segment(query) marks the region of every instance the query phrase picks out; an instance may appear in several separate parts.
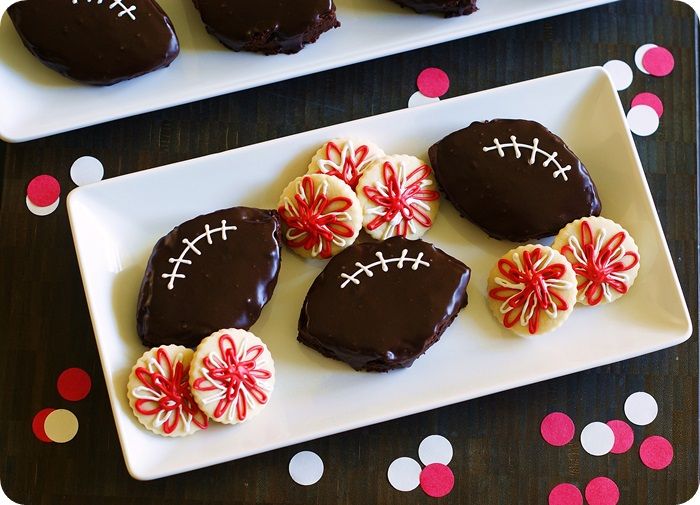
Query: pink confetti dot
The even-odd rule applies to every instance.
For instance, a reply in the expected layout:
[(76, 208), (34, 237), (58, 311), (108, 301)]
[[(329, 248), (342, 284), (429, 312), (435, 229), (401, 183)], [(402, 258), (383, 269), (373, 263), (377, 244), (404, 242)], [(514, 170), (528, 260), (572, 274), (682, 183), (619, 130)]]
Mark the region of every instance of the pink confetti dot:
[(57, 382), (57, 388), (60, 395), (65, 399), (71, 401), (78, 401), (84, 399), (90, 391), (91, 387), (91, 379), (88, 373), (79, 368), (70, 368), (63, 371), (59, 376)]
[(607, 424), (612, 430), (614, 434), (615, 440), (613, 447), (610, 452), (614, 454), (621, 454), (627, 452), (632, 447), (634, 440), (634, 433), (631, 427), (625, 422), (621, 420), (610, 420)]
[(652, 470), (661, 470), (669, 466), (673, 460), (674, 452), (671, 443), (663, 437), (659, 436), (650, 436), (641, 443), (639, 451), (640, 457), (643, 463)]
[(46, 418), (56, 409), (50, 408), (44, 408), (35, 414), (32, 423), (32, 430), (37, 439), (43, 442), (47, 443), (51, 443), (52, 441), (47, 435), (44, 429), (44, 425)]
[(583, 505), (583, 497), (579, 489), (572, 484), (567, 483), (563, 483), (554, 487), (549, 494), (549, 505)]
[(559, 412), (554, 412), (549, 414), (543, 419), (540, 427), (541, 435), (546, 442), (557, 447), (563, 446), (570, 442), (573, 438), (575, 433), (575, 426), (570, 417), (563, 413)]
[(433, 67), (422, 70), (417, 78), (417, 86), (420, 92), (427, 97), (434, 98), (439, 97), (447, 93), (450, 85), (450, 81), (448, 75), (443, 70)]
[(659, 118), (663, 115), (664, 109), (663, 103), (660, 98), (656, 95), (652, 93), (648, 92), (644, 92), (636, 95), (631, 102), (631, 107), (639, 105), (646, 105), (652, 108), (658, 114)]
[(644, 67), (651, 75), (661, 77), (669, 75), (672, 71), (675, 65), (674, 57), (668, 49), (661, 47), (656, 47), (648, 50), (644, 55), (642, 59), (642, 63)]
[(46, 207), (51, 205), (60, 197), (60, 185), (56, 178), (46, 174), (45, 174), (34, 177), (29, 183), (27, 187), (27, 196), (34, 205), (41, 207)]
[(586, 487), (585, 492), (586, 499), (589, 505), (615, 505), (618, 503), (620, 495), (619, 489), (615, 482), (606, 477), (598, 477), (591, 480)]
[(429, 496), (439, 498), (447, 495), (452, 489), (454, 485), (454, 475), (448, 466), (440, 463), (432, 463), (424, 468), (420, 474), (420, 485), (423, 491)]

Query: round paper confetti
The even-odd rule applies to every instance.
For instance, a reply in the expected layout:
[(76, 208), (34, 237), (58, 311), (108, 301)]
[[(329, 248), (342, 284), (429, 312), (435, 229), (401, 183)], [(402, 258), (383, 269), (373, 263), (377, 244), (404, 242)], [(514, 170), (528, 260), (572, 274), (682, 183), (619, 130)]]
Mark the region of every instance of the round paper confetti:
[(633, 133), (639, 136), (647, 136), (652, 134), (658, 129), (660, 121), (657, 112), (651, 107), (647, 105), (637, 105), (629, 110), (627, 117), (628, 126)]
[(549, 494), (549, 505), (583, 505), (583, 497), (579, 489), (572, 484), (567, 483), (563, 483), (554, 487)]
[(418, 451), (419, 457), (424, 465), (428, 465), (434, 463), (440, 463), (446, 465), (450, 462), (453, 456), (453, 449), (451, 443), (444, 437), (440, 435), (432, 435), (427, 437), (420, 443)]
[(619, 91), (627, 88), (632, 84), (633, 78), (633, 74), (632, 70), (628, 64), (620, 60), (610, 60), (603, 65), (603, 68), (609, 73), (615, 88)]
[(29, 183), (27, 187), (27, 196), (30, 202), (39, 207), (46, 207), (54, 204), (60, 195), (60, 184), (55, 177), (45, 174), (34, 177)]
[(610, 479), (606, 477), (597, 477), (590, 481), (586, 487), (585, 492), (586, 499), (589, 505), (615, 505), (618, 503), (620, 495), (618, 486)]
[(429, 496), (439, 498), (447, 495), (452, 489), (454, 485), (454, 475), (450, 468), (445, 465), (438, 463), (432, 463), (424, 468), (420, 474), (420, 485), (423, 491)]
[(645, 392), (636, 392), (629, 396), (625, 402), (624, 407), (625, 414), (632, 423), (640, 426), (644, 426), (649, 424), (654, 421), (658, 413), (658, 406), (656, 400), (649, 394)]
[(104, 173), (104, 168), (101, 162), (96, 158), (89, 156), (83, 156), (76, 160), (71, 167), (70, 172), (71, 178), (76, 185), (81, 186), (91, 184), (102, 180)]
[(39, 411), (34, 417), (32, 423), (32, 429), (34, 434), (39, 440), (43, 442), (50, 443), (51, 439), (46, 435), (44, 428), (44, 424), (46, 419), (48, 415), (55, 410), (52, 408), (46, 408)]
[(400, 457), (392, 462), (388, 468), (387, 475), (389, 482), (394, 488), (400, 491), (411, 491), (417, 487), (420, 483), (421, 466), (418, 462), (411, 458), (407, 457)]
[(408, 107), (410, 108), (428, 104), (438, 102), (441, 100), (437, 97), (432, 98), (424, 95), (419, 91), (417, 91), (410, 96), (408, 103)]
[(447, 93), (450, 83), (448, 75), (443, 70), (433, 67), (422, 70), (417, 78), (417, 86), (420, 92), (424, 95), (431, 98), (440, 97)]
[(320, 480), (323, 474), (324, 470), (323, 460), (316, 454), (309, 451), (302, 451), (293, 456), (289, 463), (289, 473), (292, 479), (298, 484), (307, 486), (314, 484)]
[(59, 376), (57, 382), (57, 388), (60, 396), (69, 401), (78, 401), (84, 399), (88, 394), (91, 388), (91, 380), (89, 374), (80, 368), (70, 368), (63, 371)]
[(611, 420), (606, 424), (610, 427), (614, 434), (615, 440), (614, 444), (610, 452), (614, 454), (621, 454), (627, 452), (632, 447), (634, 440), (634, 434), (632, 428), (625, 422), (621, 420)]
[(60, 203), (60, 198), (56, 200), (53, 204), (45, 207), (41, 207), (37, 206), (31, 202), (27, 195), (26, 199), (26, 204), (29, 211), (38, 216), (46, 216), (54, 212), (58, 207)]
[(635, 58), (635, 63), (638, 69), (645, 74), (650, 74), (644, 67), (642, 61), (644, 56), (648, 50), (659, 46), (655, 44), (648, 43), (650, 44), (645, 44), (641, 46), (636, 50), (634, 60)]
[(580, 438), (581, 444), (585, 451), (594, 456), (601, 456), (610, 452), (614, 445), (615, 441), (615, 437), (611, 428), (607, 425), (601, 422), (594, 422), (589, 424), (582, 430)]
[(646, 105), (654, 109), (657, 114), (660, 118), (663, 114), (664, 109), (663, 104), (660, 98), (656, 95), (652, 93), (648, 92), (643, 92), (635, 96), (631, 102), (631, 108), (640, 105)]
[(542, 421), (540, 428), (541, 434), (544, 440), (551, 445), (558, 447), (563, 446), (570, 442), (574, 438), (575, 432), (575, 425), (569, 416), (560, 412), (554, 412), (547, 415)]
[(640, 446), (639, 453), (641, 459), (644, 464), (651, 469), (656, 470), (661, 470), (669, 466), (673, 460), (674, 452), (671, 443), (663, 437), (659, 436), (650, 436), (644, 440)]
[(44, 429), (48, 438), (57, 443), (64, 443), (73, 439), (77, 433), (79, 424), (77, 418), (71, 411), (63, 409), (57, 409), (50, 413), (46, 418), (44, 424)]
[(651, 75), (661, 77), (669, 75), (672, 71), (675, 65), (674, 57), (668, 49), (661, 47), (655, 47), (646, 51), (642, 59), (642, 65)]

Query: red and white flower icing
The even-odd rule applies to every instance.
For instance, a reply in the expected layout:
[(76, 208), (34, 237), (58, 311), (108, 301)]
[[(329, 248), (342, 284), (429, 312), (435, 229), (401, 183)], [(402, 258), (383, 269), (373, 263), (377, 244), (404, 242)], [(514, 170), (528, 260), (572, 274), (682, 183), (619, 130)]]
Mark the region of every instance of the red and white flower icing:
[(318, 172), (337, 177), (347, 183), (351, 188), (355, 189), (361, 175), (370, 162), (376, 158), (376, 155), (371, 152), (371, 148), (367, 144), (363, 144), (356, 148), (351, 140), (345, 140), (342, 148), (337, 145), (343, 141), (330, 141), (325, 144), (325, 159), (318, 159), (317, 164)]
[(135, 369), (134, 373), (141, 385), (132, 389), (132, 395), (136, 400), (134, 407), (137, 412), (145, 416), (155, 416), (152, 427), (161, 429), (166, 435), (174, 434), (181, 422), (184, 433), (188, 434), (196, 430), (194, 426), (200, 429), (207, 429), (208, 421), (207, 416), (199, 409), (190, 392), (189, 379), (189, 366), (184, 365), (182, 352), (178, 352), (171, 360), (166, 347), (161, 347), (156, 350), (155, 355), (148, 359), (147, 368), (142, 366)]
[(382, 235), (383, 240), (398, 235), (406, 237), (409, 232), (417, 233), (417, 224), (425, 228), (432, 227), (431, 208), (429, 202), (439, 200), (439, 192), (426, 188), (432, 185), (433, 181), (427, 177), (433, 172), (429, 166), (422, 164), (407, 174), (404, 163), (400, 161), (395, 165), (390, 161), (385, 161), (382, 166), (380, 182), (362, 188), (366, 197), (376, 205), (365, 208), (365, 213), (376, 216), (365, 226), (369, 232), (387, 225)]
[(212, 394), (200, 395), (200, 401), (206, 406), (212, 403), (217, 403), (211, 416), (214, 420), (223, 418), (229, 423), (245, 421), (253, 410), (267, 403), (272, 389), (274, 368), (269, 352), (261, 341), (249, 333), (241, 330), (233, 332), (236, 337), (223, 331), (216, 333), (212, 336), (216, 341), (216, 349), (209, 352), (202, 360), (202, 366), (198, 371), (201, 375), (192, 384), (193, 390)]
[(588, 305), (597, 305), (603, 300), (612, 301), (612, 290), (622, 295), (628, 292), (629, 286), (629, 277), (624, 273), (634, 268), (639, 262), (639, 254), (634, 251), (629, 251), (623, 246), (628, 235), (622, 230), (606, 240), (607, 231), (601, 228), (594, 234), (588, 221), (583, 219), (579, 228), (579, 235), (571, 235), (567, 243), (561, 250), (562, 254), (573, 256), (571, 263), (575, 273), (583, 279), (577, 286), (579, 300), (586, 300)]
[(489, 290), (489, 297), (502, 302), (499, 310), (503, 316), (502, 323), (507, 328), (511, 328), (518, 323), (522, 326), (527, 326), (530, 334), (538, 332), (540, 313), (544, 312), (550, 318), (555, 319), (560, 311), (568, 311), (571, 305), (556, 291), (572, 289), (575, 284), (563, 279), (566, 272), (566, 265), (554, 262), (554, 251), (539, 247), (531, 251), (525, 250), (521, 258), (517, 252), (512, 255), (512, 260), (501, 258), (496, 266), (502, 276), (496, 276), (494, 281), (499, 287)]
[(355, 236), (355, 229), (347, 223), (352, 222), (352, 216), (348, 211), (354, 203), (349, 198), (340, 196), (329, 198), (328, 193), (329, 186), (328, 181), (315, 182), (314, 178), (308, 175), (298, 178), (294, 200), (285, 197), (278, 211), (287, 228), (285, 238), (288, 246), (292, 248), (303, 248), (310, 251), (313, 257), (319, 256), (324, 259), (332, 257), (332, 244), (342, 247), (347, 245), (347, 240)]

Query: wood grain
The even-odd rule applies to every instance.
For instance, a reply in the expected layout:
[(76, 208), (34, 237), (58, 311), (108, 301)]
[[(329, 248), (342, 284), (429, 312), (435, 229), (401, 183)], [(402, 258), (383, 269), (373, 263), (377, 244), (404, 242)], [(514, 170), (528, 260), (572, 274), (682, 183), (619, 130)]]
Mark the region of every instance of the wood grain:
[[(137, 482), (128, 476), (122, 458), (100, 368), (64, 206), (44, 219), (29, 214), (24, 204), (26, 183), (37, 173), (51, 173), (61, 181), (64, 197), (73, 186), (68, 169), (77, 157), (87, 154), (99, 157), (110, 177), (404, 107), (415, 88), (415, 77), (425, 66), (440, 66), (452, 79), (448, 97), (619, 58), (632, 64), (635, 48), (650, 41), (671, 49), (677, 66), (669, 78), (658, 79), (636, 72), (633, 87), (620, 93), (625, 107), (636, 93), (650, 90), (662, 98), (666, 109), (659, 132), (648, 138), (635, 138), (693, 319), (697, 324), (697, 214), (696, 21), (690, 7), (679, 2), (647, 0), (617, 3), (137, 117), (19, 145), (0, 145), (2, 192), (0, 198), (0, 320), (5, 350), (0, 356), (0, 475), (6, 495), (22, 504), (125, 503), (233, 504), (238, 503), (300, 504), (423, 503), (430, 501), (420, 490), (402, 494), (390, 487), (385, 477), (388, 464), (398, 456), (415, 456), (422, 437), (438, 432), (451, 439), (456, 453), (450, 466), (457, 477), (454, 491), (439, 503), (507, 504), (544, 504), (553, 485), (568, 481), (583, 487), (593, 476), (609, 475), (621, 486), (621, 504), (678, 504), (690, 498), (698, 487), (698, 342), (696, 333), (687, 343), (668, 350), (573, 375), (155, 482)], [(621, 418), (624, 399), (635, 390), (647, 390), (659, 400), (660, 416), (651, 426), (634, 428), (637, 442), (645, 435), (662, 434), (673, 442), (677, 457), (667, 471), (646, 470), (635, 452), (595, 458), (584, 453), (577, 442), (562, 448), (549, 447), (539, 438), (538, 425), (545, 413), (560, 409), (570, 414), (580, 430), (588, 421)], [(47, 406), (71, 408), (82, 423), (77, 438), (64, 445), (40, 443), (29, 429), (34, 413)], [(319, 484), (306, 488), (293, 484), (286, 471), (289, 458), (302, 448), (315, 451), (324, 459), (326, 472)], [(94, 387), (87, 400), (73, 404), (61, 400), (54, 385), (59, 372), (70, 366), (80, 366), (92, 374)]]

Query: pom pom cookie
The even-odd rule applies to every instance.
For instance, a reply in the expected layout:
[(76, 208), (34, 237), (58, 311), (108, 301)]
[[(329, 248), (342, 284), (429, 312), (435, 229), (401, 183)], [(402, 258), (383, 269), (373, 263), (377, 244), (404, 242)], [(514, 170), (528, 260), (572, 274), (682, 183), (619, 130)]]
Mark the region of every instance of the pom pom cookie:
[(522, 336), (547, 333), (559, 327), (570, 315), (576, 302), (576, 276), (570, 264), (564, 256), (553, 248), (539, 245), (524, 245), (511, 250), (500, 258), (488, 276), (488, 303), (493, 313), (503, 326)]
[(612, 302), (627, 293), (637, 276), (640, 266), (640, 257), (636, 243), (626, 230), (613, 221), (602, 217), (587, 217), (573, 222), (564, 227), (556, 237), (552, 247), (561, 252), (572, 265), (576, 276), (578, 293), (577, 301), (585, 305), (598, 305)]
[(339, 178), (323, 174), (307, 174), (292, 181), (284, 190), (278, 204), (278, 211), (283, 223), (284, 237), (287, 246), (302, 257), (327, 259), (354, 243), (362, 226), (362, 210), (359, 200), (349, 185)]
[(177, 437), (190, 435), (208, 426), (208, 418), (199, 408), (190, 394), (189, 377), (189, 369), (193, 354), (193, 350), (177, 345), (169, 345), (155, 348), (148, 351), (139, 358), (132, 369), (127, 386), (127, 394), (130, 405), (138, 421), (155, 434), (170, 437)]
[(274, 386), (275, 378), (274, 362), (268, 348), (258, 337), (247, 331), (236, 329), (224, 329), (205, 338), (196, 349), (192, 361), (189, 378), (193, 397), (204, 413), (211, 419), (226, 424), (235, 424), (246, 421), (258, 413), (268, 402)]
[(366, 169), (357, 186), (357, 194), (362, 204), (364, 214), (363, 226), (371, 237), (382, 241), (395, 236), (402, 236), (412, 240), (419, 238), (431, 227), (437, 215), (440, 197), (431, 167), (419, 158), (407, 155), (394, 155), (378, 159)]
[(313, 157), (308, 168), (308, 174), (315, 174), (320, 173), (337, 177), (347, 183), (354, 190), (362, 174), (372, 161), (386, 155), (376, 144), (349, 139), (332, 139), (322, 146)]

